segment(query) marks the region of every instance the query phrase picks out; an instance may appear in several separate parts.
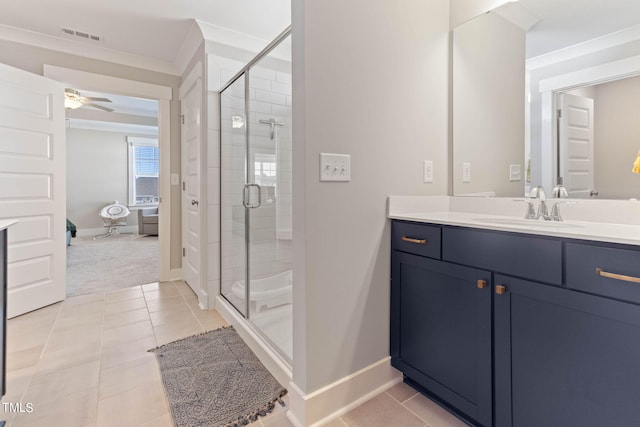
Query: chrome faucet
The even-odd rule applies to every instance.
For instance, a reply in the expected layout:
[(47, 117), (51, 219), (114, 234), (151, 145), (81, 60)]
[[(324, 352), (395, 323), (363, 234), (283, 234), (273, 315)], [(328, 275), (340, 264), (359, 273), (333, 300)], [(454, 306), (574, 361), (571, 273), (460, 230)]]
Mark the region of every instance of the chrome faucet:
[(542, 186), (537, 186), (532, 188), (530, 192), (529, 197), (533, 199), (540, 199), (538, 210), (533, 219), (538, 219), (542, 218), (545, 220), (550, 220), (551, 218), (548, 212), (548, 209), (546, 203), (546, 196), (544, 190)]
[(563, 178), (558, 176), (557, 181), (557, 185), (553, 188), (552, 193), (552, 197), (555, 198), (564, 198), (568, 197), (568, 192), (566, 188), (563, 184)]

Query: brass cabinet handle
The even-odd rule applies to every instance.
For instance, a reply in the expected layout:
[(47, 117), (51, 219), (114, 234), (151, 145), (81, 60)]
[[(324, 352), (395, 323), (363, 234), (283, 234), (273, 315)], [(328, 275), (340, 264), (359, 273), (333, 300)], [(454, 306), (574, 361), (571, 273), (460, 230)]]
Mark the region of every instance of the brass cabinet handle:
[(497, 285), (495, 289), (496, 294), (501, 295), (506, 293), (506, 286), (502, 285)]
[(636, 277), (618, 274), (603, 271), (601, 268), (596, 268), (595, 271), (597, 275), (608, 278), (640, 284), (640, 278)]
[(486, 288), (487, 286), (487, 282), (484, 280), (477, 280), (477, 288), (482, 289)]
[(402, 239), (404, 241), (412, 243), (424, 245), (428, 243), (428, 240), (424, 239), (418, 239), (412, 238), (405, 236), (403, 236)]

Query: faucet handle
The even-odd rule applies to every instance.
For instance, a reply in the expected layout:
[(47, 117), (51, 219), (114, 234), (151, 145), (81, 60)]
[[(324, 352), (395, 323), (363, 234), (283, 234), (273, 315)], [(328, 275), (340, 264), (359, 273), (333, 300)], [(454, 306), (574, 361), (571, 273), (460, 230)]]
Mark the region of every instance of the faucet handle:
[(563, 221), (563, 219), (560, 213), (559, 206), (561, 204), (574, 204), (577, 202), (573, 201), (558, 201), (553, 205), (550, 216), (550, 220), (553, 221), (559, 221), (559, 222)]
[(535, 209), (534, 204), (531, 200), (523, 199), (513, 199), (513, 201), (526, 203), (528, 205), (526, 214), (525, 215), (525, 219), (535, 219), (536, 217)]
[(532, 198), (537, 198), (541, 200), (541, 201), (545, 201), (546, 200), (546, 196), (544, 190), (542, 186), (535, 186), (537, 187), (533, 187), (530, 191), (529, 197)]

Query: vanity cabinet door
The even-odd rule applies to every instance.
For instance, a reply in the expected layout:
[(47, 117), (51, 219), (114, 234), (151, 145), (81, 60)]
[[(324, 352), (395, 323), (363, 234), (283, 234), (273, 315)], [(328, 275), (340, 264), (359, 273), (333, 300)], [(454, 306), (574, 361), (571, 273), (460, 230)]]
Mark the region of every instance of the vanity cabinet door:
[(491, 273), (393, 250), (392, 259), (391, 307), (391, 345), (392, 365), (444, 402), (481, 425), (489, 426), (492, 422), (492, 390)]
[(496, 291), (500, 285), (502, 294), (494, 293), (495, 325), (495, 418), (497, 427), (546, 426), (631, 426), (640, 423), (640, 406), (637, 401), (640, 394), (640, 306), (503, 276), (495, 275)]

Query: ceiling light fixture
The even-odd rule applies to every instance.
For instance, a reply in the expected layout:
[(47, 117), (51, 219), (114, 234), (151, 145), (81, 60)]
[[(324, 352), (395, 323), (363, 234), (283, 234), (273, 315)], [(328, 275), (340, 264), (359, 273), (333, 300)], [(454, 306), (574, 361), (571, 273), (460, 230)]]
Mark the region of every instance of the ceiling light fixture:
[(65, 108), (70, 109), (77, 109), (83, 105), (80, 100), (80, 96), (79, 92), (69, 88), (65, 89)]

